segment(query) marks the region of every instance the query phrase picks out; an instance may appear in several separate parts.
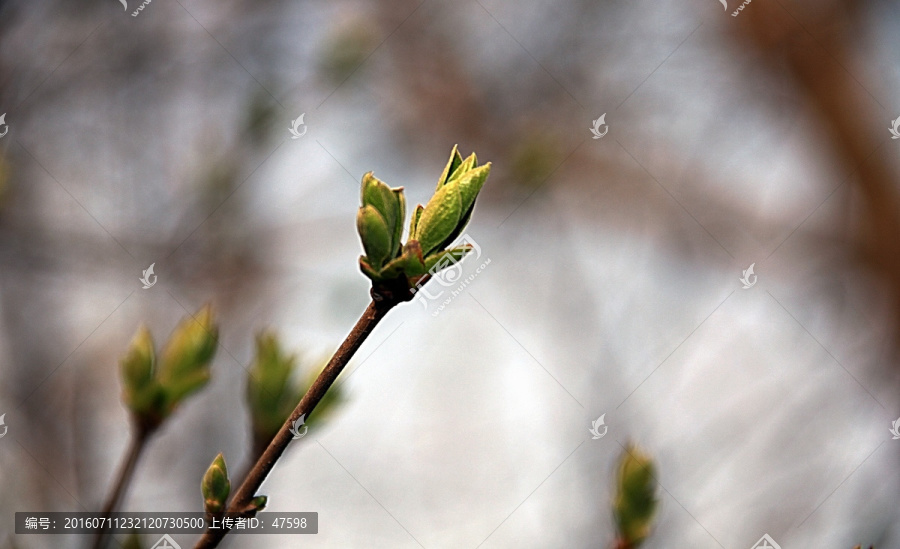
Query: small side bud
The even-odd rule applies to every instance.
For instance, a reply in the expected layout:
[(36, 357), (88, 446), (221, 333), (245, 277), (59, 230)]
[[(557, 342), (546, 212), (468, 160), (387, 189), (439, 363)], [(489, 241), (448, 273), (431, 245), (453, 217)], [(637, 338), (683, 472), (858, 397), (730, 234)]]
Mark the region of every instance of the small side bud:
[(252, 498), (249, 507), (249, 512), (253, 514), (260, 511), (264, 510), (267, 504), (267, 496), (263, 495)]
[(222, 453), (219, 453), (214, 460), (204, 475), (201, 485), (201, 490), (204, 501), (204, 507), (207, 513), (214, 514), (218, 514), (224, 511), (227, 500), (230, 493), (231, 487), (227, 472), (227, 467)]

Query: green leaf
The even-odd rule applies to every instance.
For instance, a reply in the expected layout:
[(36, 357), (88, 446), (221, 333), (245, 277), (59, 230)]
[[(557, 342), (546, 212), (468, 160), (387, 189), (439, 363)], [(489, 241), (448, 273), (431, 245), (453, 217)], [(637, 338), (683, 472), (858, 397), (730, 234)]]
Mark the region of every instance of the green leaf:
[(487, 179), (489, 175), (491, 167), (491, 162), (471, 170), (461, 175), (458, 182), (462, 205), (462, 210), (465, 212), (471, 210), (479, 193)]
[(464, 245), (433, 254), (425, 259), (425, 267), (426, 271), (430, 272), (434, 266), (439, 264), (447, 267), (462, 260), (467, 253), (472, 250), (472, 245)]
[(417, 226), (423, 211), (424, 211), (424, 207), (419, 203), (413, 212), (411, 217), (408, 238), (411, 239), (415, 239), (416, 237)]
[(210, 307), (206, 306), (198, 312), (194, 318), (188, 318), (181, 322), (175, 330), (164, 348), (160, 361), (159, 376), (160, 383), (164, 386), (178, 385), (182, 383), (182, 378), (195, 378), (198, 371), (206, 370), (216, 351), (218, 336), (218, 329), (213, 320), (213, 314)]
[(166, 409), (166, 416), (176, 409), (181, 402), (188, 396), (204, 387), (212, 376), (207, 368), (182, 375), (176, 379), (169, 381), (161, 387), (165, 397)]
[(148, 388), (153, 382), (155, 359), (154, 342), (147, 327), (141, 326), (131, 342), (127, 354), (120, 360), (120, 367), (126, 403), (131, 405), (132, 401)]
[(357, 227), (369, 264), (376, 270), (380, 269), (389, 255), (391, 250), (390, 235), (387, 225), (382, 215), (372, 206), (363, 206), (359, 211), (357, 218)]
[(473, 212), (477, 196), (486, 181), (490, 171), (491, 164), (489, 163), (468, 172), (452, 183), (452, 185), (459, 185), (463, 212), (464, 212), (453, 231), (440, 244), (436, 249), (443, 249), (452, 244), (463, 232), (467, 226)]
[(387, 263), (374, 279), (381, 280), (392, 280), (404, 274), (408, 277), (425, 273), (424, 265), (419, 244), (417, 240), (410, 240), (403, 247), (400, 256)]
[(379, 272), (372, 268), (368, 262), (366, 256), (360, 256), (359, 261), (360, 270), (368, 277), (373, 280), (380, 278), (379, 277)]
[(462, 163), (462, 158), (458, 150), (458, 146), (454, 145), (449, 159), (439, 179), (436, 190), (441, 188), (447, 182), (449, 178), (458, 168)]
[(396, 209), (397, 213), (394, 224), (394, 232), (392, 236), (392, 241), (391, 258), (396, 257), (400, 253), (402, 245), (402, 235), (405, 216), (405, 198), (402, 187), (392, 189), (396, 205)]
[(448, 180), (448, 184), (458, 179), (477, 166), (477, 158), (474, 152), (468, 156), (450, 176)]
[(462, 214), (461, 199), (458, 186), (448, 183), (437, 191), (426, 205), (418, 223), (416, 236), (424, 255), (428, 255), (455, 230)]
[(393, 234), (395, 226), (398, 222), (402, 224), (402, 212), (399, 211), (397, 198), (394, 191), (389, 186), (372, 175), (372, 171), (363, 175), (362, 191), (363, 189), (362, 206), (372, 206), (380, 213), (384, 220), (386, 225)]

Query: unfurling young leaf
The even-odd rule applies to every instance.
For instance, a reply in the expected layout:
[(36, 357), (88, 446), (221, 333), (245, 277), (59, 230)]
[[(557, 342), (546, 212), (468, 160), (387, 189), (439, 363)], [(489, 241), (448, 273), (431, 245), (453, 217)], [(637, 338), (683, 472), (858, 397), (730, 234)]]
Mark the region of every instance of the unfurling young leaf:
[(231, 486), (227, 471), (227, 467), (222, 453), (219, 453), (209, 467), (203, 477), (201, 484), (201, 492), (204, 499), (204, 507), (207, 513), (216, 514), (223, 512), (231, 490)]
[(194, 378), (197, 374), (208, 373), (208, 366), (215, 352), (218, 338), (218, 330), (213, 321), (213, 314), (211, 308), (207, 306), (197, 313), (195, 317), (183, 320), (175, 330), (166, 345), (161, 355), (159, 377), (162, 384), (175, 390), (182, 391), (192, 389), (184, 387), (184, 380)]
[(653, 461), (634, 445), (629, 444), (620, 459), (616, 477), (617, 490), (613, 510), (619, 536), (618, 547), (630, 549), (637, 549), (649, 535), (653, 522), (658, 502), (656, 495), (655, 467)]
[(193, 318), (187, 318), (177, 327), (162, 353), (160, 363), (159, 380), (165, 392), (168, 405), (172, 411), (186, 397), (206, 385), (210, 377), (209, 366), (216, 350), (218, 338), (218, 327), (214, 324), (212, 309), (207, 305)]

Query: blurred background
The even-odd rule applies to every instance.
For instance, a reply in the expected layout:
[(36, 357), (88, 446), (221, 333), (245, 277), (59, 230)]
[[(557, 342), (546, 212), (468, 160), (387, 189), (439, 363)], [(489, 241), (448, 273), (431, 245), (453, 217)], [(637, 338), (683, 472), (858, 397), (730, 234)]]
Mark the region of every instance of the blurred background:
[[(130, 511), (201, 510), (199, 479), (218, 451), (236, 472), (249, 466), (250, 426), (244, 396), (256, 332), (267, 327), (311, 365), (334, 351), (368, 303), (368, 282), (356, 265), (361, 250), (355, 228), (360, 176), (369, 169), (392, 186), (405, 186), (409, 206), (427, 201), (453, 144), (494, 165), (467, 232), (483, 254), (462, 264), (466, 277), (491, 260), (450, 304), (411, 302), (392, 311), (341, 375), (342, 404), (287, 452), (263, 487), (272, 511), (318, 511), (319, 533), (313, 536), (228, 536), (222, 547), (510, 548), (609, 547), (616, 534), (611, 509), (615, 461), (631, 440), (656, 460), (660, 509), (645, 547), (750, 548), (767, 532), (782, 548), (900, 547), (898, 447), (889, 430), (900, 413), (898, 351), (900, 298), (900, 143), (891, 137), (900, 113), (900, 6), (886, 0), (756, 0), (738, 11), (739, 0), (652, 1), (450, 0), (405, 1), (157, 0), (147, 4), (109, 0), (32, 2), (0, 0), (0, 110), (9, 132), (0, 139), (0, 410), (8, 430), (0, 440), (0, 548), (83, 547), (87, 541), (73, 536), (13, 535), (13, 511), (99, 511), (131, 435), (117, 363), (141, 323), (162, 343), (181, 319), (211, 302), (222, 332), (210, 386), (184, 404), (150, 443), (121, 508)], [(603, 413), (608, 435), (595, 440), (588, 429)], [(151, 263), (159, 282), (145, 290), (139, 279)], [(594, 140), (591, 126), (603, 114), (607, 134)], [(295, 140), (289, 128), (302, 113), (305, 133)], [(175, 535), (184, 548), (197, 538)]]

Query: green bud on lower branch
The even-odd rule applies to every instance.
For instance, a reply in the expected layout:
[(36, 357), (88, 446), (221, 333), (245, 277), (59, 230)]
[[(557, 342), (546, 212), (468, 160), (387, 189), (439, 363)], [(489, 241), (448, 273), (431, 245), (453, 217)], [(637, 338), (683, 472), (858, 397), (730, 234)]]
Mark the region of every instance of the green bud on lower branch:
[(201, 484), (201, 491), (204, 501), (204, 507), (206, 512), (212, 514), (218, 514), (224, 511), (231, 490), (231, 486), (227, 471), (227, 467), (222, 453), (219, 453), (214, 460), (204, 475)]
[(614, 503), (614, 514), (620, 540), (618, 545), (632, 549), (637, 549), (649, 535), (657, 508), (655, 466), (651, 458), (646, 456), (638, 447), (628, 444), (620, 460), (616, 477), (617, 491)]
[(146, 432), (154, 431), (174, 410), (186, 396), (198, 390), (208, 382), (210, 376), (209, 365), (215, 351), (217, 342), (217, 329), (212, 319), (212, 313), (209, 307), (205, 307), (193, 318), (188, 318), (177, 327), (162, 353), (161, 359), (157, 359), (151, 334), (147, 328), (141, 327), (133, 339), (126, 354), (119, 362), (123, 388), (123, 400), (132, 413), (139, 427)]
[(267, 504), (268, 496), (263, 495), (255, 497), (251, 500), (250, 507), (248, 510), (249, 513), (255, 513), (264, 510)]

